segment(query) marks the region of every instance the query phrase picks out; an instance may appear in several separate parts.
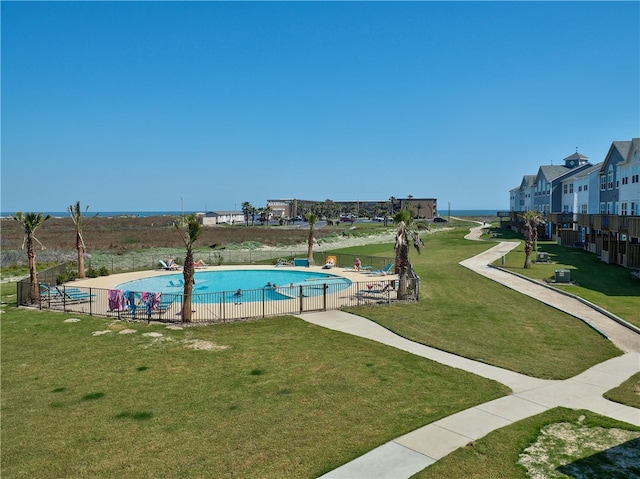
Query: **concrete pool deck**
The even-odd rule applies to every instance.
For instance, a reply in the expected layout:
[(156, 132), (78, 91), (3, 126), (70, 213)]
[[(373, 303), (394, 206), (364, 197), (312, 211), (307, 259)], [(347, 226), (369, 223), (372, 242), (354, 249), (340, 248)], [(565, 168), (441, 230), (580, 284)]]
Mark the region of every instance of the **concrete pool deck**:
[[(306, 273), (323, 274), (349, 279), (352, 283), (347, 288), (324, 295), (305, 294), (301, 297), (296, 285), (291, 291), (291, 299), (270, 300), (264, 297), (260, 300), (260, 288), (244, 290), (244, 296), (235, 301), (232, 296), (235, 290), (224, 292), (229, 295), (224, 301), (210, 303), (192, 302), (192, 324), (198, 324), (224, 322), (271, 316), (297, 314), (302, 312), (327, 310), (395, 299), (395, 291), (379, 293), (388, 282), (397, 280), (397, 275), (387, 275), (381, 276), (347, 270), (343, 266), (326, 269), (321, 266), (300, 267), (296, 266), (250, 265), (225, 265), (198, 268), (195, 273), (250, 270), (271, 271), (298, 271)], [(65, 305), (67, 311), (96, 315), (114, 317), (121, 319), (149, 320), (140, 304), (134, 317), (129, 311), (109, 311), (106, 292), (125, 282), (141, 279), (168, 276), (182, 278), (182, 270), (170, 271), (159, 269), (115, 274), (108, 276), (73, 281), (64, 285), (63, 288), (96, 288), (98, 295), (92, 302)], [(161, 310), (153, 311), (150, 321), (181, 322), (181, 301), (175, 301)], [(280, 285), (278, 289), (280, 293), (286, 296), (289, 291), (288, 285)], [(172, 293), (164, 293), (162, 298), (167, 298)], [(177, 289), (174, 294), (180, 294), (181, 290)], [(369, 287), (372, 294), (367, 294)]]

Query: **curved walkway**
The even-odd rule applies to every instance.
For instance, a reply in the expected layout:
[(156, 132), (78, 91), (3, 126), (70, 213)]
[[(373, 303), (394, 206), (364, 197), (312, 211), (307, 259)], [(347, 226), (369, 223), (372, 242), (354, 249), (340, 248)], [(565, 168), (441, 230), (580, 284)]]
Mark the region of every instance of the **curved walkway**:
[[(559, 406), (587, 410), (640, 426), (640, 410), (604, 399), (602, 394), (620, 384), (640, 370), (640, 335), (625, 328), (603, 313), (593, 310), (571, 297), (558, 293), (562, 298), (556, 298), (554, 292), (543, 286), (488, 266), (492, 262), (516, 247), (518, 243), (499, 242), (497, 246), (460, 264), (503, 284), (580, 318), (606, 334), (625, 354), (597, 365), (570, 379), (561, 381), (541, 380), (434, 349), (403, 338), (367, 319), (341, 311), (332, 311), (299, 315), (301, 319), (324, 327), (374, 340), (446, 365), (462, 369), (505, 384), (512, 389), (513, 394), (465, 410), (432, 423), (391, 441), (322, 476), (328, 478), (371, 479), (378, 478), (404, 479), (409, 477), (457, 449), (491, 432), (514, 422)], [(473, 228), (467, 239), (475, 239), (482, 227)]]

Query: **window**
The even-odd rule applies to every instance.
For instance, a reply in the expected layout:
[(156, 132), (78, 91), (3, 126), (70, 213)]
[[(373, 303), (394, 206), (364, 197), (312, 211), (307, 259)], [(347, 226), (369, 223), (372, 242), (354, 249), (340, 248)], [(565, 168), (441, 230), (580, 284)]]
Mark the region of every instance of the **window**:
[(581, 192), (582, 190), (582, 185), (579, 185), (578, 187), (578, 191)]
[(636, 166), (633, 166), (632, 169), (632, 183), (636, 183), (640, 182), (640, 167)]
[(563, 205), (563, 213), (568, 213), (569, 211), (569, 205)]
[(621, 205), (620, 214), (623, 215), (627, 215), (627, 202), (622, 202)]
[(588, 212), (588, 204), (585, 203), (581, 205), (581, 214), (587, 214)]
[(632, 201), (630, 205), (631, 207), (630, 213), (632, 216), (636, 216), (639, 214), (640, 210), (638, 207), (638, 202), (634, 202)]
[(574, 187), (573, 183), (572, 183), (568, 185), (569, 187), (569, 192), (571, 195), (574, 191)]
[(612, 188), (613, 190), (613, 182), (614, 176), (613, 167), (611, 164), (608, 169), (607, 178), (607, 189), (611, 190)]
[(606, 203), (601, 201), (599, 209), (600, 214), (605, 214), (606, 212)]
[(569, 185), (565, 184), (563, 186), (563, 194), (567, 194), (568, 190), (568, 186)]
[(628, 183), (628, 179), (629, 173), (628, 168), (624, 168), (623, 170), (622, 168), (622, 185), (627, 185)]
[(601, 175), (600, 180), (600, 189), (601, 191), (605, 191), (606, 189), (606, 177), (605, 175)]
[(584, 186), (584, 191), (587, 191), (588, 190), (588, 186), (586, 183)]

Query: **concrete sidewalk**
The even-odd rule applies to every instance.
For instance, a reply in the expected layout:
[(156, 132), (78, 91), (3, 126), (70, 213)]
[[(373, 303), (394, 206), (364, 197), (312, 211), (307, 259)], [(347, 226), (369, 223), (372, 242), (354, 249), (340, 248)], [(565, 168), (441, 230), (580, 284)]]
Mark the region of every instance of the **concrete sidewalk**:
[(367, 319), (339, 311), (304, 314), (299, 316), (306, 321), (331, 329), (366, 338), (457, 368), (503, 383), (512, 389), (514, 394), (470, 408), (425, 426), (393, 440), (346, 464), (322, 476), (326, 478), (372, 479), (377, 478), (403, 479), (409, 477), (460, 447), (483, 437), (490, 432), (520, 420), (558, 406), (587, 410), (640, 426), (640, 410), (609, 401), (602, 397), (603, 393), (617, 386), (640, 370), (640, 335), (622, 326), (607, 316), (570, 297), (551, 291), (544, 286), (487, 266), (519, 244), (502, 242), (495, 247), (473, 258), (463, 261), (462, 265), (505, 285), (569, 313), (603, 331), (625, 354), (597, 365), (574, 377), (563, 381), (541, 380), (464, 358), (416, 343), (401, 337)]

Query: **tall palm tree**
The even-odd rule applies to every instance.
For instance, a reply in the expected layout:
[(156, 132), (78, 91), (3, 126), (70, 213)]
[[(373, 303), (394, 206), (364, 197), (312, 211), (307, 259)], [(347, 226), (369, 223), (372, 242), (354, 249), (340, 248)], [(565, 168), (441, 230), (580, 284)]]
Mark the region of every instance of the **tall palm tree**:
[(524, 222), (525, 244), (525, 257), (524, 268), (531, 268), (531, 252), (537, 250), (538, 227), (546, 223), (541, 213), (537, 211), (530, 210), (519, 216)]
[(242, 203), (242, 213), (243, 211), (246, 226), (248, 226), (250, 216), (252, 216), (252, 213), (254, 209), (250, 202), (246, 201)]
[(39, 301), (39, 287), (37, 279), (35, 247), (34, 242), (37, 242), (44, 250), (44, 247), (35, 236), (36, 229), (43, 223), (50, 218), (50, 214), (45, 217), (43, 213), (28, 212), (24, 216), (22, 212), (17, 212), (13, 219), (22, 225), (24, 232), (24, 236), (22, 248), (26, 246), (28, 258), (30, 275), (31, 301), (35, 303)]
[(314, 228), (316, 223), (318, 219), (317, 215), (313, 214), (314, 213), (310, 213), (306, 215), (309, 224), (308, 247), (308, 256), (309, 264), (312, 265), (314, 264), (313, 259), (313, 242)]
[(186, 225), (183, 229), (177, 222), (173, 224), (181, 237), (186, 247), (186, 253), (183, 270), (184, 284), (184, 299), (181, 313), (183, 321), (187, 322), (191, 321), (192, 315), (192, 299), (195, 271), (193, 255), (193, 245), (199, 238), (202, 232), (202, 227), (196, 215), (192, 213), (185, 218)]
[[(81, 279), (86, 277), (84, 261), (84, 256), (86, 248), (82, 234), (82, 210), (80, 205), (80, 201), (76, 201), (76, 203), (68, 207), (67, 210), (70, 214), (76, 228), (76, 246), (78, 258), (78, 277)], [(85, 211), (90, 207), (87, 205)]]
[(397, 213), (394, 217), (397, 227), (395, 249), (395, 273), (399, 275), (398, 295), (398, 299), (406, 299), (407, 295), (407, 277), (411, 268), (409, 257), (411, 242), (419, 255), (424, 244), (418, 232), (412, 228), (412, 216), (405, 210)]

